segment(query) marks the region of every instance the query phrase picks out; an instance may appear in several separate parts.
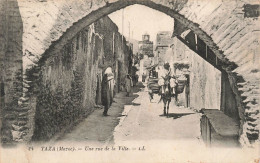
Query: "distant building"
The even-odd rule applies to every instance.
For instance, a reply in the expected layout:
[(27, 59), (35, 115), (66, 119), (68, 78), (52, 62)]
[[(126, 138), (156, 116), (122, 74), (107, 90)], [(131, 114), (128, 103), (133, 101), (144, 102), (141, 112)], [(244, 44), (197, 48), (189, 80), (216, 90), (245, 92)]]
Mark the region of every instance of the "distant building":
[(148, 34), (144, 34), (142, 37), (142, 41), (139, 41), (138, 44), (138, 48), (139, 46), (138, 52), (139, 58), (141, 58), (140, 62), (139, 73), (139, 81), (143, 81), (144, 82), (147, 77), (149, 72), (145, 69), (153, 64), (153, 56), (154, 58), (153, 49), (153, 43), (154, 42), (150, 41), (150, 35)]
[(173, 39), (172, 41), (172, 37), (171, 39), (172, 33), (169, 31), (160, 31), (162, 32), (158, 32), (156, 38), (155, 52), (154, 61), (155, 63), (161, 65), (166, 62), (170, 63), (171, 64), (170, 62), (173, 62), (171, 57), (171, 53), (167, 52), (170, 48), (170, 44), (171, 46)]
[(140, 41), (138, 42), (139, 48), (138, 53), (143, 55), (144, 56), (146, 55), (147, 57), (151, 57), (155, 56), (153, 54), (153, 43), (154, 42), (150, 41), (150, 35), (148, 34), (144, 34), (142, 37), (142, 41)]

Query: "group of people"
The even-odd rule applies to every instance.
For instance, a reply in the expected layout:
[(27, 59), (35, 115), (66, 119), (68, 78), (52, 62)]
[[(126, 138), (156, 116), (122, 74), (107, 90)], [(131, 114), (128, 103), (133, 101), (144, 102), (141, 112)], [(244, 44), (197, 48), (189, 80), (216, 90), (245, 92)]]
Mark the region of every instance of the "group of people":
[[(103, 115), (106, 116), (108, 115), (107, 112), (113, 101), (113, 99), (115, 92), (114, 88), (116, 83), (114, 77), (114, 75), (111, 68), (108, 68), (105, 72), (103, 77), (101, 85), (102, 85), (101, 89), (101, 97), (102, 105), (104, 106), (104, 110)], [(169, 78), (171, 91), (171, 94), (175, 94), (175, 89), (177, 82), (176, 78), (172, 74), (170, 67), (170, 66), (167, 62), (163, 67), (158, 73), (158, 79), (159, 77), (158, 84), (160, 86), (160, 90), (159, 94), (161, 95), (165, 93), (163, 87), (165, 84), (165, 79), (168, 78)], [(124, 87), (126, 91), (126, 96), (130, 96), (131, 90), (133, 86), (133, 82), (131, 76), (128, 74), (127, 74), (123, 83), (121, 83), (122, 85), (122, 87)]]
[[(115, 92), (114, 88), (115, 88), (116, 83), (114, 77), (114, 75), (111, 68), (108, 68), (104, 73), (101, 85), (101, 97), (102, 105), (104, 106), (104, 110), (103, 114), (104, 116), (108, 116), (107, 112), (113, 101), (113, 99)], [(124, 86), (126, 90), (126, 96), (130, 96), (132, 85), (133, 87), (133, 84), (131, 76), (128, 73), (125, 78), (124, 85)]]

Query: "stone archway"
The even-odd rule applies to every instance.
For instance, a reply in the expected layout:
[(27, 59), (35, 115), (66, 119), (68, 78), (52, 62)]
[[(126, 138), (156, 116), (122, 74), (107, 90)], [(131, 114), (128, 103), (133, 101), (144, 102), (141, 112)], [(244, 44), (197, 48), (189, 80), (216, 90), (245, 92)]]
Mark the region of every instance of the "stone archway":
[(217, 43), (215, 43), (211, 36), (210, 36), (199, 26), (202, 24), (198, 24), (188, 19), (184, 16), (178, 12), (185, 8), (186, 2), (179, 3), (179, 7), (173, 9), (167, 5), (147, 0), (125, 0), (123, 1), (118, 1), (111, 3), (107, 3), (102, 7), (98, 8), (76, 22), (69, 28), (68, 28), (64, 34), (45, 51), (46, 54), (50, 54), (58, 50), (66, 44), (70, 40), (73, 38), (74, 34), (80, 32), (85, 26), (89, 25), (97, 20), (102, 17), (111, 13), (115, 11), (131, 5), (136, 4), (144, 5), (151, 8), (162, 12), (172, 17), (181, 24), (184, 28), (189, 29), (203, 41), (206, 45), (216, 56), (222, 63), (222, 69), (228, 74), (229, 82), (234, 93), (235, 97), (240, 118), (240, 135), (244, 134), (243, 130), (244, 126), (245, 118), (244, 114), (246, 105), (244, 103), (238, 88), (238, 83), (243, 83), (247, 81), (243, 76), (233, 72), (233, 71), (239, 67), (239, 64), (229, 59), (225, 54), (219, 47)]
[[(248, 144), (248, 135), (258, 135), (259, 132), (256, 118), (259, 112), (259, 89), (258, 85), (259, 77), (259, 54), (259, 35), (257, 23), (254, 19), (248, 19), (244, 18), (242, 13), (243, 5), (250, 2), (245, 1), (241, 2), (236, 1), (224, 2), (217, 0), (211, 3), (203, 1), (197, 2), (190, 0), (180, 1), (180, 2), (168, 0), (164, 1), (160, 0), (122, 0), (111, 2), (106, 2), (102, 0), (96, 1), (80, 2), (73, 4), (65, 0), (59, 4), (52, 1), (29, 2), (18, 0), (19, 8), (23, 22), (24, 29), (23, 32), (23, 55), (31, 60), (31, 64), (39, 59), (43, 60), (60, 50), (70, 40), (85, 27), (102, 17), (112, 12), (133, 4), (140, 4), (162, 12), (172, 17), (179, 22), (185, 27), (193, 31), (200, 39), (204, 41), (207, 45), (222, 62), (227, 73), (232, 89), (235, 94), (242, 121), (246, 123), (241, 123), (241, 139), (242, 144)], [(46, 16), (49, 20), (54, 23), (49, 26), (42, 26), (46, 23), (42, 22)], [(31, 18), (38, 17), (39, 19), (32, 24)], [(25, 65), (24, 59), (24, 73), (29, 65)]]
[(190, 29), (207, 44), (210, 49), (212, 49), (219, 59), (223, 60), (224, 63), (231, 64), (225, 57), (223, 53), (220, 52), (218, 47), (214, 42), (210, 36), (199, 27), (199, 25), (189, 20), (182, 15), (180, 14), (176, 11), (168, 7), (154, 2), (149, 0), (119, 0), (119, 1), (111, 3), (107, 3), (105, 6), (93, 11), (86, 16), (81, 19), (73, 24), (72, 26), (67, 29), (57, 41), (53, 42), (49, 48), (45, 51), (45, 53), (49, 53), (49, 49), (53, 50), (57, 50), (61, 47), (65, 45), (67, 41), (71, 40), (74, 36), (73, 33), (77, 33), (81, 31), (84, 27), (89, 25), (101, 18), (113, 12), (121, 9), (131, 5), (138, 4), (146, 6), (159, 11), (166, 14), (170, 16), (179, 22), (186, 28)]

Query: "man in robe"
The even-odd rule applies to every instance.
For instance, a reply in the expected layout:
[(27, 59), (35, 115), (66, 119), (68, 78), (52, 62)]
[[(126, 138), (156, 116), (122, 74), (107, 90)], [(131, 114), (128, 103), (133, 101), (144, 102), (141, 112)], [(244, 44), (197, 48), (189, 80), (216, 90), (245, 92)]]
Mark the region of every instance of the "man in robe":
[(162, 69), (161, 67), (158, 73), (158, 83), (160, 87), (160, 93), (158, 94), (164, 94), (163, 86), (164, 84), (164, 78), (166, 78), (166, 77), (171, 75), (171, 71), (169, 63), (165, 63)]
[(127, 76), (126, 74), (125, 84), (127, 95), (125, 96), (129, 96), (131, 92), (131, 87), (133, 86), (132, 79), (129, 74)]
[(104, 116), (108, 116), (107, 112), (113, 101), (114, 93), (114, 89), (115, 83), (114, 76), (112, 70), (113, 69), (109, 67), (105, 72), (103, 77), (101, 87), (102, 87), (101, 90), (101, 94), (102, 92), (101, 97), (103, 107), (104, 105), (104, 110), (103, 114)]

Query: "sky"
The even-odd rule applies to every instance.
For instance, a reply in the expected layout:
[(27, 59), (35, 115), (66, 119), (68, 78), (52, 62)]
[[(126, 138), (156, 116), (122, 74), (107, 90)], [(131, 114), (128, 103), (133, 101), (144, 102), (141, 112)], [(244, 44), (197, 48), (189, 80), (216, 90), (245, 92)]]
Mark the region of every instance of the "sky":
[(154, 44), (156, 39), (156, 35), (158, 31), (173, 31), (174, 19), (167, 15), (163, 13), (147, 7), (146, 6), (138, 5), (132, 5), (120, 10), (110, 14), (109, 16), (112, 20), (118, 27), (119, 28), (119, 32), (122, 33), (122, 16), (124, 12), (124, 36), (129, 37), (129, 23), (130, 25), (130, 37), (131, 39), (135, 39), (141, 42), (142, 36), (145, 32), (146, 33), (150, 34), (151, 41), (154, 41)]

